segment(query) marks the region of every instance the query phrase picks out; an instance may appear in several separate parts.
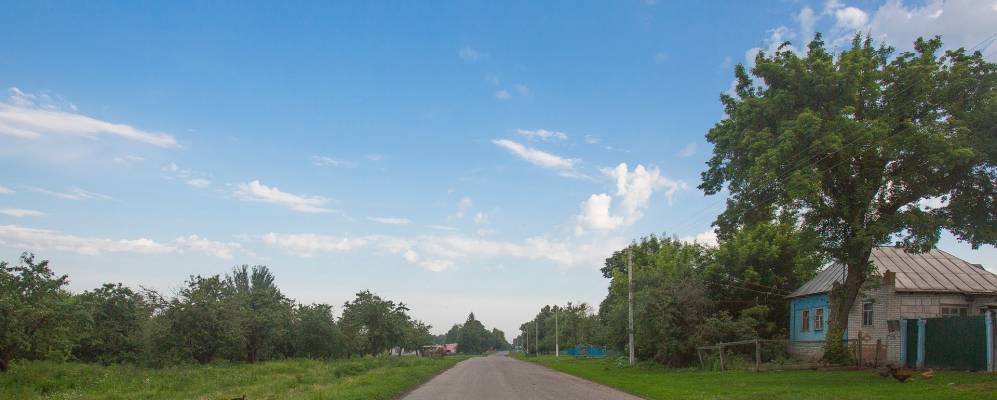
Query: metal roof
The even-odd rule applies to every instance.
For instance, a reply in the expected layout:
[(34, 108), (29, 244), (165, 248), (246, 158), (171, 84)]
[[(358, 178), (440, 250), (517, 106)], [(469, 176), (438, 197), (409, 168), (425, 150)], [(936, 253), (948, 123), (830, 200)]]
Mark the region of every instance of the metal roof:
[[(889, 247), (875, 247), (872, 252), (870, 259), (878, 275), (890, 270), (896, 274), (895, 287), (897, 292), (923, 292), (981, 294), (997, 294), (997, 276), (978, 266), (956, 257), (946, 252), (935, 249), (922, 254), (908, 253), (903, 248)], [(847, 268), (843, 263), (837, 262), (819, 272), (815, 277), (786, 297), (791, 298), (829, 292), (834, 282), (843, 282), (847, 274)]]

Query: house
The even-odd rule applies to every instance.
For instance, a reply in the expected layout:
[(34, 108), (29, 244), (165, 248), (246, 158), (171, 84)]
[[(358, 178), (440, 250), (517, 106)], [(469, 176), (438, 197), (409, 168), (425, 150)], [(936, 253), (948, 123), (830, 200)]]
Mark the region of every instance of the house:
[[(875, 359), (887, 362), (900, 362), (903, 358), (903, 342), (900, 320), (921, 320), (940, 317), (981, 315), (997, 308), (997, 275), (989, 272), (978, 264), (973, 264), (937, 249), (921, 254), (908, 253), (899, 247), (875, 247), (870, 259), (875, 270), (869, 280), (872, 285), (857, 298), (850, 312), (845, 335), (848, 343), (855, 343), (861, 334), (864, 361)], [(848, 268), (842, 263), (834, 263), (821, 271), (811, 280), (789, 295), (790, 303), (790, 354), (796, 358), (814, 361), (822, 357), (830, 310), (828, 295), (834, 283), (844, 281)], [(878, 340), (882, 344), (877, 355), (875, 348)]]

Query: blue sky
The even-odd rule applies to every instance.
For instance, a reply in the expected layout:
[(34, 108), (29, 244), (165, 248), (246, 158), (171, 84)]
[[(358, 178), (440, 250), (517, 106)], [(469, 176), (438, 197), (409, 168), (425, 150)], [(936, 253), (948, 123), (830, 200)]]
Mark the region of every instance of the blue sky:
[[(13, 261), (22, 250), (34, 251), (72, 278), (71, 289), (79, 292), (111, 280), (172, 291), (189, 275), (223, 273), (238, 264), (269, 264), (286, 294), (301, 301), (340, 304), (364, 288), (407, 303), (439, 333), (469, 313), (510, 333), (542, 304), (586, 301), (597, 306), (608, 284), (597, 269), (609, 252), (641, 234), (661, 233), (710, 243), (709, 226), (724, 199), (704, 196), (696, 187), (710, 149), (703, 136), (723, 115), (718, 95), (731, 87), (733, 65), (789, 39), (797, 46), (820, 30), (840, 49), (855, 30), (863, 30), (904, 50), (917, 35), (942, 34), (947, 46), (973, 47), (996, 32), (997, 1), (720, 2), (695, 5), (647, 1), (537, 3), (532, 2), (380, 3), (348, 4), (296, 3), (293, 10), (276, 3), (223, 2), (157, 3), (4, 2), (0, 28), (0, 84), (6, 92), (0, 102), (0, 259)], [(939, 247), (996, 270), (997, 252), (990, 246), (975, 252), (947, 237)], [(993, 61), (997, 46), (983, 42), (982, 48)]]

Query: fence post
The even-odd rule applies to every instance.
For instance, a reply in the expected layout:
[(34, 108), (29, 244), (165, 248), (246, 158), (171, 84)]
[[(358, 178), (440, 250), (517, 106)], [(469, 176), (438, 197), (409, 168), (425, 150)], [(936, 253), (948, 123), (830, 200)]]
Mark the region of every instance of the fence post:
[(881, 345), (881, 339), (877, 339), (876, 342), (875, 353), (874, 364), (874, 368), (878, 368), (879, 357), (880, 353)]
[(705, 369), (705, 367), (700, 348), (697, 348), (697, 355), (699, 360), (700, 366), (701, 364), (701, 369)]
[(760, 343), (759, 339), (756, 338), (754, 342), (755, 346), (755, 367), (756, 372), (760, 370), (761, 356), (761, 350)]
[(858, 331), (857, 350), (857, 355), (858, 367), (861, 368), (863, 367), (863, 354), (864, 350), (863, 339), (863, 334), (861, 330)]
[(724, 357), (723, 352), (723, 346), (722, 342), (717, 344), (718, 349), (720, 364), (721, 371), (724, 371), (725, 369)]

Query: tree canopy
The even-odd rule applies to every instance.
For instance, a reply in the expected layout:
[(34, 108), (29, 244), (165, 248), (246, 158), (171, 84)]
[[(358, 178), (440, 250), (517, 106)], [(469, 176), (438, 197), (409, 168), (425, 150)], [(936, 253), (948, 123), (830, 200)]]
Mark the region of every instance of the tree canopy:
[(787, 217), (816, 236), (823, 252), (849, 266), (846, 282), (833, 290), (828, 338), (840, 337), (849, 310), (869, 274), (869, 257), (873, 246), (894, 243), (918, 252), (934, 247), (944, 228), (973, 246), (997, 244), (997, 79), (994, 66), (979, 53), (958, 49), (939, 53), (941, 38), (917, 39), (913, 51), (893, 56), (893, 49), (885, 45), (875, 46), (871, 38), (856, 35), (850, 48), (834, 56), (818, 34), (801, 56), (785, 45), (773, 54), (759, 53), (750, 72), (740, 64), (735, 69), (737, 94), (720, 96), (727, 115), (706, 134), (714, 149), (700, 188), (710, 195), (729, 190), (726, 210), (715, 220), (722, 239), (732, 236), (743, 227)]

